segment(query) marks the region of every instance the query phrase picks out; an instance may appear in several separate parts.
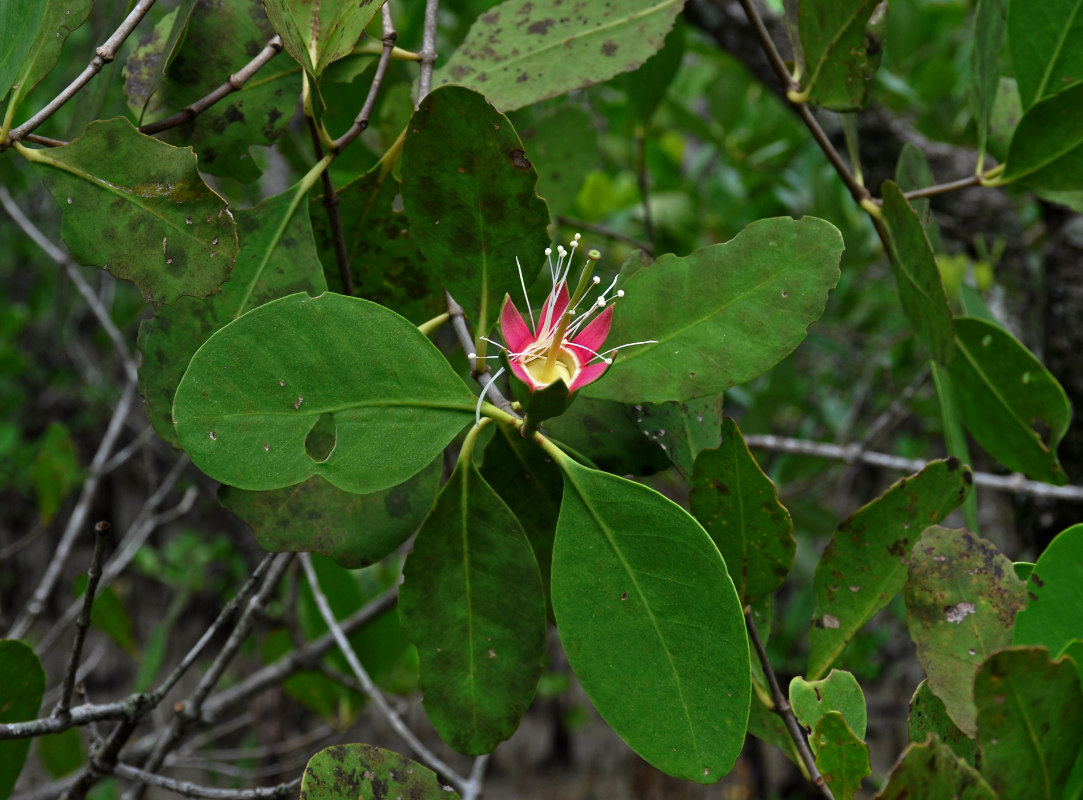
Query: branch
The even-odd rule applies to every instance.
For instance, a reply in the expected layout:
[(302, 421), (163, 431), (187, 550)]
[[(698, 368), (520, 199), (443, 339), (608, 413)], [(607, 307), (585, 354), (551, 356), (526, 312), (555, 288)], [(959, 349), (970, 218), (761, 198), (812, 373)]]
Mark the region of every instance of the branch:
[(80, 75), (49, 103), (30, 119), (8, 133), (7, 139), (0, 144), (0, 151), (8, 148), (38, 127), (84, 87), (106, 64), (112, 62), (121, 46), (153, 5), (156, 0), (139, 0), (135, 6), (118, 28), (96, 51), (96, 55)]
[(162, 120), (139, 126), (138, 131), (146, 135), (152, 135), (190, 122), (220, 100), (232, 93), (240, 90), (249, 79), (283, 49), (282, 39), (276, 33), (252, 60), (237, 72), (233, 74), (221, 85), (207, 95), (193, 102), (180, 111)]
[[(327, 215), (331, 234), (334, 245), (337, 267), (344, 294), (353, 297), (355, 293), (346, 245), (339, 212), (339, 198), (335, 189), (329, 170), (324, 170), (320, 176), (323, 191), (322, 204)], [(324, 151), (316, 121), (310, 117), (306, 117), (317, 162), (324, 158)]]
[(468, 785), (468, 780), (461, 776), (421, 742), (392, 707), (364, 668), (337, 621), (326, 597), (322, 591), (308, 553), (303, 553), (298, 557), (322, 618), (327, 625), (337, 645), (366, 694), (384, 718), (424, 763), (447, 780), (462, 794)]
[(418, 89), (417, 104), (430, 93), (432, 86), (432, 77), (437, 56), (435, 43), (436, 35), (439, 0), (426, 0), (423, 31), (423, 44), (420, 52), (421, 60)]
[(460, 345), (467, 356), (471, 369), (471, 375), (487, 393), (493, 404), (510, 414), (519, 418), (510, 401), (503, 395), (495, 384), (493, 375), (487, 368), (483, 371), (479, 371), (476, 356), (471, 357), (474, 351), (474, 343), (468, 328), (463, 308), (445, 291), (448, 312), (452, 326)]
[[(859, 462), (907, 473), (919, 472), (928, 463), (920, 459), (912, 459), (864, 450), (860, 445), (842, 446), (830, 443), (822, 443), (772, 435), (747, 435), (744, 440), (749, 447), (779, 452), (813, 456), (852, 463)], [(1069, 501), (1083, 502), (1083, 486), (1057, 486), (1027, 479), (1019, 473), (1004, 476), (981, 472), (973, 472), (974, 485), (996, 490)]]
[(211, 800), (270, 800), (274, 798), (292, 797), (296, 792), (301, 782), (301, 778), (274, 786), (242, 790), (221, 789), (199, 785), (186, 781), (179, 781), (128, 765), (118, 763), (111, 769), (111, 773), (119, 777), (135, 781), (146, 786), (154, 786), (191, 798), (207, 798)]
[(826, 784), (816, 765), (814, 756), (811, 752), (806, 735), (795, 718), (787, 698), (782, 692), (773, 669), (770, 664), (763, 641), (755, 625), (750, 610), (745, 615), (746, 626), (751, 640), (757, 653), (763, 672), (769, 684), (775, 711), (782, 719), (808, 772), (809, 778), (826, 800), (834, 800), (834, 796)]
[(368, 126), (375, 102), (383, 82), (397, 38), (397, 34), (393, 27), (389, 6), (385, 3), (382, 7), (382, 35), (383, 49), (367, 96), (359, 113), (350, 129), (333, 143), (332, 152), (337, 155), (346, 146), (360, 135)]

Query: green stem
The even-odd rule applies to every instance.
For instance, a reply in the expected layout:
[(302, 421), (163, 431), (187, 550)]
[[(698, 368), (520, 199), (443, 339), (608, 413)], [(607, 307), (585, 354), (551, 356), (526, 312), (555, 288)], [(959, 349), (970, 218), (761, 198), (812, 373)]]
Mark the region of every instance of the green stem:
[(449, 313), (445, 312), (419, 325), (418, 329), (423, 335), (429, 336), (442, 325), (449, 321), (450, 317)]
[(551, 440), (539, 432), (533, 432), (533, 439), (553, 460), (561, 470), (566, 472), (570, 457)]
[(469, 463), (477, 438), (484, 426), (490, 423), (491, 419), (483, 419), (480, 424), (471, 427), (465, 437), (458, 456), (458, 464)]

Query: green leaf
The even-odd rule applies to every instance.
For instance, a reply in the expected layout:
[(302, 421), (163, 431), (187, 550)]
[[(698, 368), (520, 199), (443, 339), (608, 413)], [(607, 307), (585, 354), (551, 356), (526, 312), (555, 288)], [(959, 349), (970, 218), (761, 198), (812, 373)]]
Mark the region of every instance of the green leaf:
[(978, 755), (978, 743), (959, 729), (948, 714), (943, 702), (930, 689), (927, 681), (923, 679), (911, 699), (908, 723), (908, 736), (910, 743), (924, 743), (929, 735), (933, 734), (959, 758), (972, 767), (976, 767)]
[(685, 403), (670, 402), (658, 404), (650, 403), (640, 403), (631, 407), (631, 412), (644, 435), (657, 444), (686, 479), (691, 477), (695, 460), (702, 451), (718, 447), (720, 442), (720, 428), (722, 424), (723, 395), (699, 398)]
[(1062, 486), (1067, 481), (1054, 450), (1067, 431), (1071, 416), (1071, 408), (1063, 388), (1038, 360), (1003, 328), (976, 318), (956, 318), (957, 357), (948, 368), (958, 408), (969, 431), (984, 449), (1010, 469), (1021, 471), (1029, 477)]
[(44, 768), (51, 778), (56, 779), (72, 773), (84, 763), (85, 756), (79, 732), (76, 728), (70, 728), (62, 732), (54, 734), (41, 736), (35, 739), (38, 756)]
[(887, 3), (879, 0), (804, 0), (797, 4), (796, 22), (803, 55), (802, 93), (818, 104), (835, 111), (849, 111), (862, 108), (866, 104), (870, 85), (878, 68), (883, 44), (883, 29), (886, 24)]
[(310, 759), (303, 774), (301, 786), (301, 797), (307, 800), (341, 800), (345, 797), (376, 798), (401, 796), (416, 800), (458, 800), (459, 795), (441, 784), (436, 774), (422, 765), (391, 751), (364, 744), (334, 745), (319, 752)]
[(196, 168), (196, 158), (190, 149), (178, 149), (138, 133), (125, 118), (90, 123), (80, 138), (63, 147), (33, 150), (31, 160), (41, 166), (44, 181), (63, 213), (61, 234), (75, 260), (86, 265), (100, 265), (116, 277), (134, 282), (148, 302), (173, 303), (182, 295), (204, 297), (215, 292), (228, 277), (237, 251), (236, 225), (223, 200), (204, 183)]
[(889, 776), (886, 784), (875, 800), (911, 800), (916, 797), (925, 800), (996, 800), (997, 796), (974, 767), (962, 760), (934, 735), (926, 743), (912, 743), (905, 750)]
[[(337, 190), (339, 212), (356, 295), (388, 307), (415, 323), (422, 323), (447, 310), (439, 284), (423, 266), (424, 259), (415, 240), (409, 235), (409, 222), (403, 210), (393, 210), (401, 187), (383, 162)], [(341, 294), (342, 284), (338, 272), (334, 241), (321, 197), (313, 199), (311, 209), (314, 233), (329, 286)]]
[(990, 543), (967, 532), (934, 526), (926, 530), (910, 555), (909, 578), (906, 585), (907, 620), (911, 638), (917, 646), (917, 657), (926, 674), (930, 690), (942, 700), (948, 713), (959, 729), (971, 737), (975, 734), (977, 712), (972, 691), (974, 674), (994, 650), (1010, 645), (1012, 624), (1016, 613), (1026, 602), (1024, 584), (1016, 578), (1010, 561)]
[[(898, 188), (905, 192), (926, 188), (934, 185), (935, 181), (927, 157), (921, 149), (907, 142), (901, 149), (896, 167), (896, 175), (895, 180)], [(934, 252), (939, 252), (941, 248), (940, 234), (936, 218), (932, 213), (929, 198), (925, 197), (906, 201), (920, 221), (929, 244)]]
[[(39, 658), (30, 647), (17, 640), (0, 640), (0, 723), (22, 722), (34, 719), (38, 711), (44, 693), (46, 677)], [(6, 800), (11, 794), (24, 763), (31, 743), (29, 738), (0, 741), (0, 800)]]
[(447, 63), (434, 73), (434, 85), (460, 84), (483, 93), (498, 109), (508, 111), (606, 80), (619, 73), (634, 70), (654, 53), (660, 50), (677, 14), (681, 11), (685, 0), (625, 0), (620, 3), (586, 0), (570, 8), (558, 0), (508, 0), (482, 14)]
[(265, 5), (268, 18), (281, 37), (286, 51), (313, 76), (319, 76), (328, 65), (350, 53), (381, 4), (371, 0), (266, 0)]
[(42, 526), (47, 525), (57, 513), (63, 500), (80, 478), (81, 472), (74, 443), (67, 428), (62, 423), (51, 422), (37, 444), (37, 453), (30, 467), (30, 477), (37, 495), (38, 507)]
[(513, 120), (538, 175), (537, 190), (554, 214), (571, 212), (587, 175), (597, 168), (599, 161), (599, 131), (591, 114), (580, 106), (563, 105), (542, 115), (529, 107), (514, 114)]
[(670, 463), (663, 452), (654, 442), (643, 436), (641, 429), (633, 420), (634, 408), (621, 403), (584, 397), (580, 392), (570, 407), (560, 416), (547, 420), (544, 424), (545, 432), (588, 458), (600, 469), (618, 474), (643, 476), (653, 474), (669, 467)]
[(937, 361), (947, 364), (954, 358), (954, 337), (951, 313), (940, 272), (920, 219), (897, 185), (891, 181), (885, 181), (882, 187), (883, 201), (883, 222), (888, 234), (889, 250), (903, 308), (919, 340)]
[[(938, 402), (945, 445), (949, 455), (957, 458), (964, 464), (971, 464), (971, 459), (965, 429), (955, 401), (949, 376), (945, 368), (941, 365), (930, 361), (931, 374)], [(975, 533), (980, 533), (978, 520), (977, 499), (978, 493), (976, 489), (967, 494), (962, 506), (962, 514), (967, 527)]]
[[(1026, 581), (1028, 604), (1016, 616), (1012, 639), (1013, 646), (1037, 645), (1046, 647), (1055, 658), (1062, 655), (1073, 641), (1083, 638), (1083, 627), (1079, 624), (1083, 617), (1083, 594), (1079, 591), (1083, 583), (1083, 524), (1077, 524), (1063, 531), (1055, 537), (1038, 559)], [(1080, 671), (1083, 677), (1083, 663), (1079, 663)]]
[(814, 580), (816, 603), (810, 634), (810, 653), (807, 677), (820, 678), (839, 657), (854, 634), (904, 587), (908, 554), (926, 526), (940, 521), (963, 501), (973, 480), (971, 470), (953, 459), (932, 462), (919, 473), (897, 482), (881, 496), (858, 510), (840, 525), (817, 565)]
[(420, 525), (430, 510), (438, 488), (441, 462), (437, 460), (401, 484), (369, 494), (355, 494), (340, 490), (317, 475), (291, 487), (263, 492), (253, 492), (226, 486), (219, 490), (219, 500), (224, 506), (243, 519), (252, 529), (260, 546), (270, 552), (317, 552), (326, 555), (342, 566), (353, 569), (374, 564), (394, 552)]
[(138, 345), (144, 357), (139, 372), (140, 388), (145, 400), (148, 416), (157, 433), (165, 440), (179, 446), (172, 415), (173, 399), (184, 372), (198, 348), (213, 333), (243, 313), (274, 299), (301, 291), (316, 295), (326, 290), (306, 209), (295, 211), (297, 187), (295, 187), (252, 208), (235, 211), (239, 240), (239, 252), (230, 278), (218, 293), (206, 299), (182, 298), (174, 305), (159, 308), (154, 318), (145, 321), (140, 325)]
[(722, 423), (722, 441), (717, 449), (704, 451), (697, 457), (692, 475), (691, 512), (712, 538), (724, 558), (742, 603), (746, 605), (778, 588), (784, 581), (792, 566), (796, 548), (793, 532), (793, 523), (788, 511), (779, 502), (776, 487), (762, 471), (748, 449), (735, 422), (727, 416)]
[[(473, 417), (476, 400), (435, 347), (415, 327), (391, 311), (368, 301), (327, 293), (315, 298), (300, 293), (276, 300), (247, 313), (214, 334), (196, 353), (177, 391), (173, 410), (180, 442), (198, 467), (218, 481), (243, 489), (264, 490), (284, 488), (318, 474), (340, 489), (365, 495), (399, 484), (425, 467)], [(327, 460), (316, 462), (307, 454), (304, 441), (324, 413), (332, 415), (337, 428), (337, 443)]]
[(854, 794), (860, 787), (862, 779), (871, 773), (868, 747), (862, 739), (853, 732), (840, 712), (830, 711), (818, 720), (810, 740), (815, 754), (816, 764), (836, 800), (852, 800)]
[[(301, 69), (285, 59), (276, 58), (246, 82), (241, 89), (226, 96), (188, 123), (162, 135), (171, 142), (192, 146), (198, 155), (200, 170), (245, 181), (254, 181), (261, 175), (248, 149), (255, 144), (271, 145), (283, 135), (296, 106), (300, 87)], [(208, 4), (198, 3), (190, 18), (180, 47), (144, 111), (144, 121), (156, 121), (171, 115), (218, 88), (226, 76), (236, 73), (261, 51), (275, 32), (268, 19), (262, 0), (234, 0), (228, 3)]]
[(8, 113), (14, 110), (30, 92), (57, 64), (64, 44), (70, 33), (82, 25), (88, 16), (93, 5), (92, 0), (48, 0), (28, 3), (4, 1), (0, 13), (0, 99), (11, 89), (8, 105)]
[(1079, 0), (1045, 0), (1039, 10), (1025, 0), (1010, 0), (1007, 11), (1008, 38), (1013, 67), (1024, 109), (1083, 80), (1083, 3)]
[(837, 284), (843, 243), (837, 228), (823, 220), (807, 217), (800, 220), (778, 218), (755, 221), (729, 242), (703, 248), (683, 258), (668, 254), (630, 276), (622, 288), (626, 293), (614, 313), (607, 346), (650, 340), (656, 342), (623, 349), (604, 378), (580, 391), (589, 396), (628, 402), (685, 401), (721, 392), (763, 373), (791, 352), (804, 339), (807, 327), (822, 315), (829, 291)]
[(1000, 797), (1025, 797), (1037, 800), (1058, 800), (1076, 760), (1083, 748), (1083, 695), (1075, 662), (1067, 658), (1050, 662), (1048, 651), (1043, 648), (1013, 648), (993, 654), (977, 673), (973, 689), (977, 713), (977, 733), (981, 749), (983, 775)]
[(596, 708), (620, 737), (645, 760), (670, 775), (710, 784), (729, 772), (743, 745), (751, 693), (748, 644), (741, 606), (723, 561), (707, 534), (684, 510), (645, 486), (565, 460), (561, 465), (566, 479), (553, 556), (552, 602), (563, 646), (573, 669)]
[(1056, 190), (1076, 190), (1083, 181), (1083, 84), (1076, 84), (1054, 96), (1041, 101), (1025, 112), (1013, 132), (1006, 159), (1005, 170), (998, 182), (1003, 183), (1022, 181), (1030, 188)]
[(863, 740), (866, 734), (867, 718), (865, 698), (855, 677), (849, 672), (833, 669), (826, 678), (815, 681), (807, 681), (798, 675), (792, 679), (789, 688), (789, 701), (798, 720), (810, 734), (821, 719), (829, 713), (836, 712), (840, 714), (851, 731), (858, 737), (858, 741)]
[(476, 755), (488, 753), (515, 732), (532, 699), (541, 673), (547, 626), (545, 596), (534, 555), (521, 525), (504, 502), (483, 479), (469, 456), (461, 460), (419, 533), (404, 569), (404, 581), (399, 594), (399, 609), (404, 628), (418, 649), (421, 664), (420, 681), (426, 713), (443, 740), (458, 752)]
[(563, 488), (561, 473), (552, 461), (534, 442), (525, 439), (509, 426), (499, 425), (485, 450), (481, 474), (512, 511), (522, 526), (530, 543), (539, 569), (548, 608), (553, 545)]
[(402, 193), (412, 237), (416, 238), (429, 264), (449, 292), (466, 309), (479, 335), (487, 332), (495, 320), (504, 295), (520, 288), (516, 257), (524, 264), (526, 284), (530, 286), (547, 243), (548, 208), (535, 192), (536, 175), (510, 122), (479, 94), (458, 86), (434, 90), (421, 103), (408, 125), (402, 156)]
[(970, 62), (971, 72), (971, 89), (970, 98), (977, 126), (979, 159), (980, 164), (985, 153), (1001, 69), (1000, 59), (1005, 29), (1008, 0), (979, 0), (975, 14)]
[(639, 122), (646, 126), (650, 121), (680, 69), (685, 52), (685, 38), (683, 26), (677, 24), (665, 39), (665, 45), (633, 72), (622, 75), (619, 84), (627, 94), (629, 102), (635, 110)]
[(162, 17), (153, 29), (139, 37), (136, 47), (130, 53), (123, 69), (124, 87), (128, 105), (137, 121), (141, 123), (153, 96), (163, 79), (165, 71), (177, 55), (196, 4), (195, 0), (185, 0), (181, 4)]

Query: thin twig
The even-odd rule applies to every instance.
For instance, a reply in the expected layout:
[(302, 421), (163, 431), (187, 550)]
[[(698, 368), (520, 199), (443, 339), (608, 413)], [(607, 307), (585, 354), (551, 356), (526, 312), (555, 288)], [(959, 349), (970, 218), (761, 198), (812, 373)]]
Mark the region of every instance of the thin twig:
[(156, 0), (139, 0), (115, 32), (97, 49), (94, 57), (80, 75), (73, 81), (58, 95), (36, 114), (21, 125), (10, 131), (6, 140), (0, 143), (0, 151), (6, 149), (33, 131), (80, 91), (106, 64), (113, 61), (121, 46), (153, 5)]
[(139, 722), (139, 715), (133, 713), (118, 722), (106, 741), (93, 752), (74, 783), (61, 794), (61, 800), (82, 800), (90, 789), (104, 777), (108, 776), (116, 766), (119, 754)]
[(207, 95), (195, 101), (173, 115), (158, 121), (140, 126), (138, 129), (142, 134), (151, 135), (188, 123), (222, 99), (232, 93), (241, 90), (247, 81), (284, 48), (281, 38), (276, 33), (255, 57), (237, 72), (230, 75), (226, 81)]
[[(900, 472), (916, 473), (928, 465), (925, 461), (863, 450), (859, 444), (845, 446), (772, 435), (746, 435), (745, 442), (751, 448), (757, 448), (778, 452), (805, 455), (853, 463), (860, 462)], [(1070, 485), (1057, 486), (1027, 479), (1019, 473), (1004, 476), (981, 472), (973, 472), (974, 485), (1001, 491), (1069, 501), (1083, 502), (1083, 486)]]
[(981, 185), (982, 175), (973, 175), (966, 178), (960, 179), (915, 190), (903, 193), (906, 200), (910, 200), (942, 194), (962, 189)]
[(624, 242), (644, 251), (653, 256), (653, 250), (652, 245), (633, 236), (590, 222), (573, 218), (559, 214), (556, 218), (559, 224), (605, 237), (611, 240)]
[(53, 716), (63, 718), (68, 715), (77, 672), (87, 631), (90, 624), (90, 618), (93, 602), (102, 573), (101, 569), (110, 526), (108, 522), (100, 521), (94, 525), (95, 545), (88, 574), (88, 580), (83, 599), (82, 609), (76, 621), (76, 629), (68, 664), (63, 682), (60, 698), (53, 712)]
[(787, 698), (782, 692), (776, 675), (769, 661), (765, 646), (752, 618), (751, 610), (744, 614), (750, 639), (757, 653), (762, 669), (770, 688), (775, 713), (781, 717), (791, 737), (806, 768), (811, 782), (818, 787), (825, 800), (834, 800), (834, 796), (826, 784), (816, 765), (815, 759), (810, 749), (806, 735), (793, 713)]
[(430, 93), (432, 86), (432, 77), (437, 57), (436, 44), (436, 37), (439, 0), (426, 0), (423, 30), (423, 43), (420, 51), (421, 61), (419, 76), (417, 105)]
[(326, 597), (320, 588), (317, 576), (308, 553), (301, 553), (299, 559), (321, 616), (334, 637), (337, 645), (366, 694), (381, 714), (423, 763), (438, 773), (462, 794), (468, 782), (420, 741), (405, 723), (373, 681), (361, 663), (337, 621)]
[(445, 291), (446, 302), (451, 324), (461, 347), (467, 356), (471, 367), (471, 375), (486, 392), (486, 397), (496, 406), (514, 416), (519, 417), (509, 400), (504, 396), (493, 382), (493, 375), (482, 362), (483, 371), (479, 371), (478, 359), (473, 355), (474, 345), (466, 320), (464, 310), (461, 305), (457, 303), (451, 295)]
[(300, 778), (274, 786), (240, 790), (222, 789), (198, 785), (191, 782), (176, 780), (125, 764), (118, 763), (111, 770), (115, 776), (138, 782), (145, 787), (152, 786), (167, 790), (189, 798), (206, 798), (210, 800), (269, 800), (294, 796), (301, 782)]
[[(324, 170), (320, 176), (323, 193), (321, 201), (327, 216), (335, 252), (337, 267), (344, 294), (353, 297), (355, 293), (339, 208), (340, 202), (329, 170)], [(317, 162), (324, 158), (324, 151), (316, 121), (308, 116), (307, 121), (314, 152)]]
[(18, 639), (23, 637), (43, 610), (68, 559), (77, 536), (84, 526), (103, 474), (102, 468), (112, 452), (136, 394), (136, 383), (129, 380), (123, 392), (96, 453), (87, 471), (87, 476), (78, 500), (44, 575), (22, 614), (9, 631), (8, 638)]
[(389, 5), (385, 3), (382, 7), (382, 37), (383, 47), (368, 94), (358, 115), (349, 129), (340, 137), (334, 141), (332, 152), (337, 154), (364, 131), (368, 126), (375, 102), (385, 77), (387, 69), (398, 36), (393, 26)]

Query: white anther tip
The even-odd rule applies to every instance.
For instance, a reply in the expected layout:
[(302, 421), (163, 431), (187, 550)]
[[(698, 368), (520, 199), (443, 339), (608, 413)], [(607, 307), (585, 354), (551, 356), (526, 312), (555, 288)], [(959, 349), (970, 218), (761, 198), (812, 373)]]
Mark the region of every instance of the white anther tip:
[(613, 363), (613, 359), (611, 358), (609, 358), (604, 359), (604, 360), (607, 365), (611, 365)]
[(547, 256), (551, 255), (553, 251), (551, 247), (546, 247), (544, 253)]
[(618, 290), (616, 294), (617, 298), (621, 298), (625, 296), (625, 292), (622, 290)]
[(592, 278), (592, 282), (595, 286), (596, 285), (600, 284), (601, 280), (599, 276), (595, 276)]

